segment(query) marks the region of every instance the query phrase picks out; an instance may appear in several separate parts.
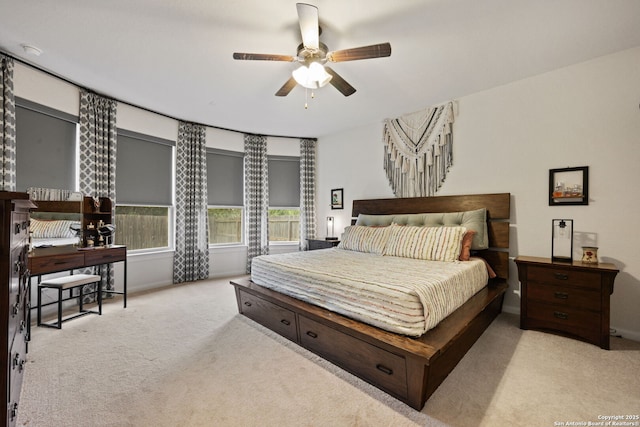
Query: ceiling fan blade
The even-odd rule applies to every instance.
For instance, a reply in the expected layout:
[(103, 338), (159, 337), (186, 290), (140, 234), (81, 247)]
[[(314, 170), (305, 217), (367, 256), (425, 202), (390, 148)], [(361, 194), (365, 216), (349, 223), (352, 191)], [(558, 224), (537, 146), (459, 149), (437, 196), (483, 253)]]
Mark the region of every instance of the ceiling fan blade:
[(299, 23), (304, 47), (310, 49), (319, 49), (319, 28), (318, 11), (317, 7), (309, 4), (301, 3), (297, 3), (296, 6), (299, 19)]
[(338, 74), (334, 70), (329, 67), (325, 65), (325, 71), (333, 77), (330, 81), (331, 84), (345, 96), (349, 96), (356, 92), (356, 89), (348, 83)]
[(292, 77), (276, 92), (275, 96), (287, 96), (296, 85), (297, 83), (293, 77)]
[(390, 43), (383, 43), (374, 45), (360, 47), (335, 51), (327, 53), (327, 60), (331, 62), (340, 62), (366, 59), (383, 57), (387, 57), (391, 55), (391, 48)]
[(247, 53), (235, 52), (232, 57), (237, 60), (256, 60), (279, 61), (292, 62), (297, 59), (292, 56), (287, 55), (267, 54), (251, 53)]

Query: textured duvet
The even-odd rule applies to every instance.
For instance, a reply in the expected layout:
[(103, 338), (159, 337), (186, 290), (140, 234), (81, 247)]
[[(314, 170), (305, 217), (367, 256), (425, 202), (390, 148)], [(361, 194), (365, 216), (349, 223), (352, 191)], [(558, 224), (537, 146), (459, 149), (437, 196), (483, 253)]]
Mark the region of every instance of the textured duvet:
[(379, 255), (336, 248), (320, 250), (258, 256), (252, 260), (251, 278), (254, 283), (388, 331), (410, 336), (419, 336), (435, 326), (487, 284), (488, 275), (484, 260), (478, 259), (462, 262), (427, 261), (401, 257)]

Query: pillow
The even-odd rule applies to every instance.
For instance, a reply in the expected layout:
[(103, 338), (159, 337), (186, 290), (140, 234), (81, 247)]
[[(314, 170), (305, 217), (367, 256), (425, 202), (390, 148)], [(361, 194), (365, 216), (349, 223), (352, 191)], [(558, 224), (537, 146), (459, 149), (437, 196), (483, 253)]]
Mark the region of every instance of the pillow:
[(465, 227), (428, 227), (408, 226), (391, 225), (389, 239), (383, 253), (385, 255), (437, 261), (446, 261), (450, 262), (457, 261), (460, 255), (463, 237), (467, 231)]
[(355, 225), (346, 227), (337, 248), (381, 255), (387, 243), (390, 227), (371, 227)]
[(470, 252), (472, 244), (473, 239), (476, 232), (475, 230), (467, 230), (463, 237), (461, 246), (461, 250), (459, 258), (460, 261), (468, 261), (470, 258)]
[(78, 224), (78, 221), (66, 220), (39, 220), (31, 217), (30, 224), (30, 232), (32, 233), (32, 237), (37, 238), (64, 238), (75, 237), (75, 232), (69, 228), (74, 224)]

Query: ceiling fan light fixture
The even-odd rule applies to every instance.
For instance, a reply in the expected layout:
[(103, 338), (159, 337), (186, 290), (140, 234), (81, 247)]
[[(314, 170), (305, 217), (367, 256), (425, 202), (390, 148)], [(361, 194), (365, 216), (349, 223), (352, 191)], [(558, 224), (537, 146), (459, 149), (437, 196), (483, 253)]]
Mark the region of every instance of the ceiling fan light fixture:
[(317, 62), (313, 62), (307, 67), (306, 65), (302, 65), (291, 73), (296, 82), (302, 86), (309, 89), (316, 89), (324, 86), (329, 83), (332, 78), (331, 74), (328, 74), (323, 65)]

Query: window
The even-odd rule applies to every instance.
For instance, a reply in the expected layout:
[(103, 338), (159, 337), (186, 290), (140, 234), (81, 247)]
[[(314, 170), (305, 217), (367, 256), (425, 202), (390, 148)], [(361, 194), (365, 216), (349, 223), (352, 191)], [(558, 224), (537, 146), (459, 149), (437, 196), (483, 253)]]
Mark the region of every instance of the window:
[(243, 210), (244, 196), (243, 179), (244, 153), (207, 148), (207, 173), (209, 240), (209, 244), (239, 244), (243, 242)]
[(39, 187), (71, 190), (76, 191), (76, 173), (77, 117), (21, 98), (16, 97), (16, 188), (20, 191), (25, 191), (30, 187)]
[(169, 207), (130, 206), (117, 204), (116, 208), (115, 219), (116, 230), (115, 239), (116, 244), (126, 245), (128, 250), (134, 250), (169, 247)]
[(174, 142), (125, 130), (118, 129), (118, 143), (116, 183), (117, 202), (115, 219), (116, 229), (115, 243), (126, 245), (129, 250), (146, 250), (170, 247), (172, 241), (170, 237), (173, 221), (173, 160)]
[(300, 225), (300, 162), (298, 157), (276, 156), (269, 156), (268, 161), (269, 191), (269, 241), (274, 242), (298, 242)]
[(270, 242), (299, 242), (300, 217), (300, 209), (273, 209), (269, 208), (269, 238)]

